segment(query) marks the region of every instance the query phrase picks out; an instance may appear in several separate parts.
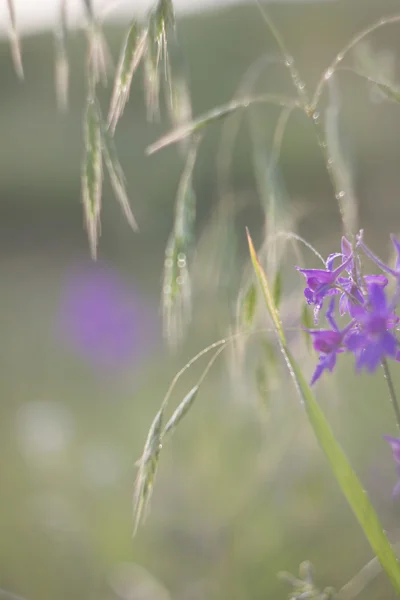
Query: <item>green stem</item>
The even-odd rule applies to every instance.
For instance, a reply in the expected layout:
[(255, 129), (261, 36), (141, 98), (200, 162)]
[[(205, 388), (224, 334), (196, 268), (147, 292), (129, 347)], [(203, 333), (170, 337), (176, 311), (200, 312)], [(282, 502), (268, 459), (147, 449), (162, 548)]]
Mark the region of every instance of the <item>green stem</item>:
[(400, 430), (400, 409), (392, 379), (386, 359), (382, 360), (382, 367), (384, 372), (384, 376), (388, 387), (389, 392), (389, 396), (395, 415), (397, 428)]

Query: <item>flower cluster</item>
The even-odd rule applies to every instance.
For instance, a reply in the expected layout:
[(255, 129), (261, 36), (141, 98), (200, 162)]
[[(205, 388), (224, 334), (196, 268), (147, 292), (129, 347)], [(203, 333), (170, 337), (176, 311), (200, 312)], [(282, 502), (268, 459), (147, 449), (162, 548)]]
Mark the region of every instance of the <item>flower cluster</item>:
[[(331, 254), (326, 261), (324, 269), (308, 269), (296, 268), (306, 277), (306, 287), (304, 292), (307, 303), (314, 306), (314, 317), (316, 325), (325, 301), (329, 299), (329, 305), (325, 315), (330, 328), (307, 330), (312, 338), (314, 348), (319, 354), (319, 360), (310, 384), (314, 384), (325, 370), (332, 371), (336, 364), (337, 355), (344, 352), (351, 353), (355, 356), (357, 370), (366, 370), (371, 373), (387, 358), (400, 360), (400, 343), (395, 335), (400, 320), (396, 313), (396, 306), (400, 298), (400, 242), (392, 238), (397, 257), (394, 269), (383, 263), (364, 243), (361, 231), (356, 237), (354, 246), (343, 236), (340, 253)], [(374, 275), (361, 273), (361, 253), (369, 257), (385, 274)], [(385, 289), (389, 282), (388, 276), (394, 279), (395, 289), (390, 300)], [(340, 318), (347, 318), (347, 322), (341, 329), (335, 320), (336, 299)]]

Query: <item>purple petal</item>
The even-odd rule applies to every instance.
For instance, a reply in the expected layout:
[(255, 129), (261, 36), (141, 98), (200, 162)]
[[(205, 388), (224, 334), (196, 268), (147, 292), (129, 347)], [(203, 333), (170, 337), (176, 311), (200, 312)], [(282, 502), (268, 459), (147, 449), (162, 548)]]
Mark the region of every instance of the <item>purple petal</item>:
[(367, 345), (363, 350), (359, 356), (356, 364), (358, 369), (362, 369), (364, 366), (371, 374), (379, 366), (382, 358), (383, 351), (380, 343), (372, 342)]
[(387, 306), (385, 294), (381, 286), (375, 283), (374, 283), (369, 286), (369, 300), (372, 307), (374, 311), (380, 312), (384, 312)]
[(326, 266), (328, 270), (332, 271), (335, 259), (340, 257), (343, 255), (340, 253), (334, 253), (330, 255), (329, 255), (326, 262)]
[(341, 343), (342, 336), (340, 332), (329, 330), (309, 330), (310, 335), (313, 337), (313, 343), (314, 347), (317, 351), (322, 352), (326, 354), (330, 352), (335, 348)]
[(392, 498), (395, 499), (399, 496), (400, 492), (400, 478), (394, 487), (392, 494)]
[(368, 286), (375, 284), (379, 285), (382, 287), (386, 287), (388, 284), (388, 279), (383, 275), (365, 275), (363, 278), (365, 282)]
[(398, 438), (388, 435), (384, 435), (383, 437), (390, 445), (391, 446), (393, 459), (400, 465), (400, 438)]
[(395, 358), (398, 346), (397, 340), (396, 339), (391, 333), (387, 331), (382, 335), (381, 342), (382, 349), (384, 350), (385, 354), (393, 358)]
[(334, 280), (333, 272), (325, 270), (319, 269), (302, 269), (296, 266), (296, 269), (300, 272), (306, 277), (308, 286), (312, 289), (315, 289), (316, 284), (324, 284), (333, 282)]
[(335, 280), (337, 276), (349, 265), (352, 260), (352, 255), (351, 255), (347, 257), (346, 260), (333, 271), (332, 270), (332, 274), (334, 274), (334, 276)]

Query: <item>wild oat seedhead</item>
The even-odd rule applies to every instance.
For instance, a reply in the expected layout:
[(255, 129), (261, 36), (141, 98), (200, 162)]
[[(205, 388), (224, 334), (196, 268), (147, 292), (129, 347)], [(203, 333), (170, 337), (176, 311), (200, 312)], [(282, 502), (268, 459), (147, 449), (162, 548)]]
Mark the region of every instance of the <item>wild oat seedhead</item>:
[(190, 409), (193, 403), (197, 396), (199, 389), (199, 385), (196, 385), (190, 390), (183, 400), (178, 406), (174, 412), (170, 419), (166, 425), (162, 433), (162, 439), (169, 433), (174, 430)]
[(133, 76), (141, 61), (145, 52), (148, 41), (148, 30), (142, 28), (136, 20), (132, 20), (123, 44), (120, 55), (115, 78), (108, 116), (108, 127), (113, 134), (118, 121), (122, 115), (128, 100)]
[(96, 259), (98, 239), (100, 234), (100, 218), (103, 172), (102, 163), (102, 152), (101, 129), (98, 111), (94, 99), (89, 97), (87, 101), (86, 111), (84, 121), (84, 145), (85, 149), (83, 161), (82, 178), (82, 193), (83, 203), (86, 225), (92, 257)]
[(88, 76), (95, 86), (100, 80), (105, 86), (107, 82), (107, 73), (112, 61), (110, 55), (107, 44), (102, 31), (101, 24), (95, 14), (92, 0), (82, 0), (83, 4), (85, 8), (88, 22), (86, 32), (88, 43), (87, 66)]
[(138, 227), (131, 208), (129, 198), (126, 189), (126, 182), (124, 173), (118, 157), (114, 142), (106, 127), (104, 120), (102, 118), (101, 123), (102, 139), (103, 155), (106, 167), (107, 168), (114, 194), (130, 227), (135, 231), (137, 231)]
[(137, 463), (138, 469), (133, 498), (134, 526), (133, 534), (135, 535), (141, 522), (146, 516), (149, 506), (155, 477), (158, 465), (161, 448), (161, 438), (163, 418), (163, 408), (161, 408), (156, 415), (149, 430), (142, 456)]
[(299, 568), (299, 577), (296, 577), (287, 572), (280, 572), (277, 577), (289, 585), (293, 588), (289, 595), (289, 600), (334, 600), (336, 597), (336, 592), (333, 587), (328, 587), (321, 591), (316, 585), (314, 581), (314, 571), (310, 561), (304, 561)]
[(175, 18), (172, 1), (170, 0), (158, 0), (156, 6), (150, 13), (148, 23), (148, 40), (144, 57), (145, 90), (147, 113), (150, 121), (159, 118), (160, 73), (160, 63), (163, 62), (164, 72), (164, 76), (169, 86), (171, 81), (171, 68), (168, 51), (168, 37), (174, 31), (175, 25)]
[(94, 96), (94, 84), (89, 89), (85, 122), (85, 153), (83, 165), (82, 190), (84, 208), (91, 252), (93, 259), (97, 254), (97, 246), (100, 230), (101, 197), (103, 170), (103, 159), (106, 166), (114, 193), (131, 228), (137, 231), (137, 225), (130, 204), (126, 189), (125, 177), (116, 152), (114, 142), (107, 130), (98, 102)]

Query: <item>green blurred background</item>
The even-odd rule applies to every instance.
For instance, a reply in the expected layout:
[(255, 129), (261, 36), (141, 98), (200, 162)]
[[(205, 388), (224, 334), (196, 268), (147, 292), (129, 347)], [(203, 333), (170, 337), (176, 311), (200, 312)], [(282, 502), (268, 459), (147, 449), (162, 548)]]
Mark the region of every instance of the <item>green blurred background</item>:
[[(166, 118), (156, 125), (146, 123), (141, 73), (135, 79), (130, 101), (115, 137), (141, 233), (132, 234), (105, 183), (98, 269), (90, 266), (80, 198), (80, 161), (82, 153), (82, 119), (85, 93), (83, 33), (72, 33), (70, 111), (64, 115), (57, 113), (53, 79), (53, 41), (50, 34), (23, 39), (25, 82), (16, 80), (6, 41), (0, 44), (0, 382), (0, 586), (31, 600), (257, 599), (286, 597), (290, 590), (275, 578), (279, 570), (295, 571), (304, 558), (314, 562), (319, 583), (339, 588), (373, 555), (316, 446), (283, 368), (266, 384), (268, 394), (259, 401), (251, 368), (232, 379), (227, 356), (217, 363), (186, 420), (163, 450), (149, 518), (132, 540), (132, 495), (136, 466), (151, 421), (174, 374), (198, 349), (225, 335), (235, 316), (235, 301), (246, 254), (243, 225), (249, 225), (258, 240), (260, 217), (247, 127), (240, 128), (231, 171), (231, 202), (246, 202), (236, 224), (236, 255), (216, 291), (212, 265), (221, 252), (217, 238), (207, 238), (219, 193), (217, 163), (221, 125), (211, 127), (200, 150), (195, 175), (198, 209), (196, 233), (203, 241), (196, 255), (193, 321), (182, 345), (172, 354), (163, 342), (159, 307), (164, 250), (172, 224), (174, 200), (183, 161), (174, 147), (148, 158), (144, 148), (169, 128)], [(353, 175), (360, 220), (368, 242), (383, 258), (389, 255), (388, 233), (400, 233), (399, 183), (400, 113), (398, 105), (376, 100), (371, 86), (347, 71), (335, 77), (341, 100), (340, 117), (342, 139)], [(390, 498), (396, 472), (381, 434), (396, 432), (382, 375), (354, 377), (351, 361), (342, 360), (340, 370), (319, 385), (317, 395), (394, 540), (400, 509)], [(230, 100), (249, 65), (263, 54), (278, 52), (257, 8), (251, 4), (181, 18), (179, 34), (189, 73), (195, 115)], [(347, 0), (338, 2), (270, 4), (267, 9), (281, 31), (303, 77), (311, 89), (339, 49), (360, 29), (399, 8), (396, 0)], [(285, 188), (285, 207), (299, 231), (325, 255), (338, 250), (341, 232), (339, 213), (312, 126), (302, 115), (292, 115), (283, 142), (280, 176)], [(83, 266), (89, 274), (111, 270), (117, 287), (134, 305), (134, 346), (128, 361), (104, 364), (86, 352), (64, 324), (65, 297), (76, 285), (70, 274)], [(399, 26), (391, 25), (369, 37), (374, 52), (393, 59), (393, 80), (398, 80)], [(285, 263), (284, 291), (291, 299), (287, 309), (292, 325), (298, 325), (302, 302), (301, 284), (291, 255)], [(290, 93), (286, 70), (274, 66), (265, 71), (258, 90)], [(255, 114), (267, 145), (278, 111), (262, 108)], [(367, 599), (394, 597), (383, 574), (361, 595)], [(177, 388), (173, 401), (177, 403), (195, 382), (202, 368), (194, 367)], [(113, 54), (116, 58), (123, 30), (115, 26), (105, 31)], [(304, 366), (311, 373), (314, 356)], [(107, 103), (110, 91), (105, 89), (102, 100)]]

